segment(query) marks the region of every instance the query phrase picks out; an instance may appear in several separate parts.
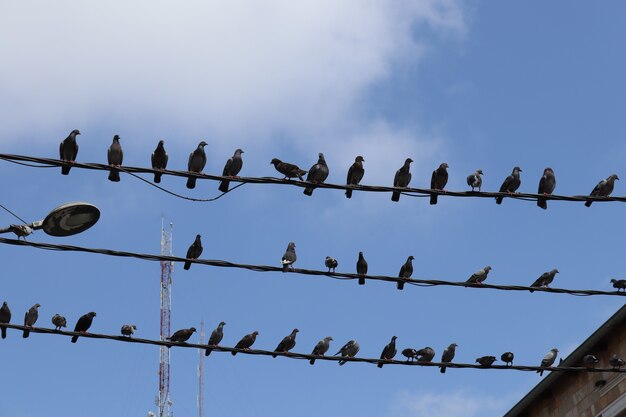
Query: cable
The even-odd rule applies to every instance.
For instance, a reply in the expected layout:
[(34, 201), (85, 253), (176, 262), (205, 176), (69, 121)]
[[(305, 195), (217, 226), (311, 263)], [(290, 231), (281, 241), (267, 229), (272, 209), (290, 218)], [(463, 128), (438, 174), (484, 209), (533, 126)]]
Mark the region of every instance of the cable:
[[(614, 296), (626, 296), (626, 292), (591, 290), (578, 290), (554, 288), (484, 284), (477, 284), (465, 282), (455, 282), (439, 280), (430, 280), (369, 275), (363, 276), (355, 274), (303, 269), (298, 269), (289, 272), (297, 274), (315, 276), (324, 276), (335, 279), (344, 280), (356, 280), (361, 279), (394, 282), (402, 282), (417, 286), (448, 286), (515, 291), (545, 292), (567, 294), (579, 296), (609, 295)], [(217, 267), (244, 269), (257, 272), (282, 272), (282, 267), (260, 265), (240, 264), (222, 260), (188, 259), (179, 257), (138, 253), (106, 249), (100, 249), (69, 245), (62, 245), (3, 238), (0, 237), (0, 244), (31, 247), (46, 250), (81, 252), (120, 257), (127, 257), (153, 261), (188, 262)]]
[(20, 217), (4, 206), (0, 204), (0, 208), (4, 209), (6, 211), (12, 215), (26, 225), (28, 225), (27, 222)]

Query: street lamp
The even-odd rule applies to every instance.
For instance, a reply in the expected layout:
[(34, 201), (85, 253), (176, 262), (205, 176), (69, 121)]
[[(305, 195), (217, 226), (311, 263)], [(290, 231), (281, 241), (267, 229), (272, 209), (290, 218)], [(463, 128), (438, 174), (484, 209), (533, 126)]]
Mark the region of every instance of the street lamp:
[(7, 228), (0, 229), (0, 233), (14, 232), (18, 237), (24, 237), (31, 234), (35, 230), (42, 230), (49, 235), (59, 237), (69, 236), (80, 233), (90, 228), (99, 220), (100, 212), (98, 208), (91, 204), (83, 202), (73, 202), (64, 204), (54, 209), (42, 220), (33, 222), (27, 225), (12, 225)]

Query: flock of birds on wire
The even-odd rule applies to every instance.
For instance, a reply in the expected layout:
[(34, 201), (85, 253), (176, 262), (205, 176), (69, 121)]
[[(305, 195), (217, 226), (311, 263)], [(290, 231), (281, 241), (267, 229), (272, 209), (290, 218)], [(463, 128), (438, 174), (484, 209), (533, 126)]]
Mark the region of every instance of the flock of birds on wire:
[[(306, 181), (313, 184), (324, 183), (330, 172), (323, 153), (319, 153), (317, 162), (307, 172), (294, 164), (284, 162), (277, 158), (271, 159), (271, 164), (287, 179), (298, 178), (303, 181), (306, 174)], [(68, 164), (62, 166), (62, 175), (68, 175), (78, 153), (77, 135), (81, 132), (75, 128), (60, 144), (60, 159)], [(107, 154), (108, 163), (111, 167), (108, 178), (112, 182), (120, 181), (119, 169), (122, 164), (124, 156), (119, 135), (115, 135)], [(208, 144), (202, 140), (188, 158), (188, 171), (199, 175), (206, 165), (207, 159), (204, 147)], [(556, 187), (556, 177), (552, 168), (545, 168), (539, 183), (537, 195), (551, 195)], [(445, 192), (445, 187), (448, 181), (448, 163), (443, 163), (432, 173), (430, 189)], [(348, 186), (358, 186), (364, 175), (363, 157), (358, 155), (348, 171), (346, 182)], [(243, 150), (237, 149), (232, 157), (227, 160), (222, 176), (236, 178), (243, 165), (242, 154)], [(502, 183), (499, 192), (512, 194), (516, 192), (521, 184), (520, 174), (522, 170), (517, 165)], [(164, 141), (160, 140), (151, 157), (152, 168), (157, 171), (165, 171), (168, 161), (168, 155), (164, 147)], [(402, 166), (396, 171), (393, 186), (399, 188), (407, 188), (412, 176), (410, 170), (411, 158), (407, 158)], [(593, 197), (607, 197), (613, 192), (615, 180), (620, 179), (614, 174), (599, 182), (589, 195)], [(479, 169), (467, 177), (467, 183), (473, 191), (477, 189), (481, 192), (483, 171)], [(219, 191), (228, 192), (230, 180), (224, 179), (220, 182)], [(189, 176), (186, 185), (190, 190), (196, 187), (196, 176)], [(536, 205), (547, 210), (547, 199), (538, 197)], [(316, 187), (312, 184), (304, 189), (304, 194), (310, 196)], [(402, 191), (393, 191), (391, 200), (398, 202)], [(437, 204), (438, 194), (430, 194), (430, 205)], [(154, 172), (154, 183), (160, 183), (162, 173)], [(351, 198), (353, 189), (346, 189), (346, 198)], [(496, 203), (501, 205), (504, 196), (497, 196)], [(588, 208), (593, 203), (590, 199), (584, 203)]]

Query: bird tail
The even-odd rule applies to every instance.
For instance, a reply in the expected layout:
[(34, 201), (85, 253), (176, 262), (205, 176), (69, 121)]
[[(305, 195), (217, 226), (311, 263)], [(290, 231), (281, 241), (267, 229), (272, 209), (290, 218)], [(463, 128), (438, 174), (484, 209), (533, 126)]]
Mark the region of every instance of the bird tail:
[(395, 202), (398, 202), (400, 198), (400, 193), (394, 191), (392, 194), (391, 200)]
[(236, 351), (232, 351), (234, 352), (231, 352), (234, 357), (237, 353)]
[(352, 191), (351, 189), (347, 189), (345, 193), (346, 197), (350, 199), (352, 196)]
[(210, 349), (206, 349), (205, 352), (205, 356), (209, 356), (212, 350)]
[(432, 205), (436, 205), (438, 200), (438, 195), (436, 194), (431, 194), (430, 199), (430, 204)]
[(63, 165), (62, 168), (62, 175), (68, 175), (70, 171), (71, 167), (67, 165)]
[(272, 354), (272, 357), (275, 358), (278, 356), (276, 354)]
[(160, 173), (154, 173), (154, 181), (155, 183), (159, 183), (161, 182), (161, 178), (162, 174)]
[(186, 186), (189, 189), (194, 189), (196, 184), (196, 178), (194, 177), (189, 177), (187, 181)]
[(358, 280), (358, 284), (361, 285), (365, 285), (365, 278), (360, 277)]
[(289, 264), (288, 263), (284, 263), (282, 267), (282, 272), (288, 272), (289, 266)]
[(76, 343), (79, 337), (80, 336), (76, 336), (76, 335), (72, 337), (71, 341), (72, 343)]
[(113, 182), (119, 182), (120, 180), (120, 176), (118, 171), (113, 169), (111, 169), (109, 173), (108, 179)]
[(185, 262), (184, 266), (184, 270), (189, 270), (191, 265), (191, 262), (187, 262), (189, 261)]
[(23, 338), (28, 338), (30, 333), (30, 331), (26, 329), (23, 332)]
[(383, 362), (379, 362), (377, 365), (378, 368), (382, 368), (383, 366)]
[(592, 201), (587, 201), (585, 204), (586, 207), (590, 207), (592, 203)]
[(313, 358), (309, 361), (310, 365), (314, 365), (316, 359)]
[(545, 210), (546, 208), (547, 210), (547, 200), (542, 198), (539, 198), (537, 201), (537, 206)]
[(315, 187), (306, 187), (303, 193), (308, 196), (312, 196), (312, 195), (314, 188)]
[(446, 372), (446, 368), (445, 366), (441, 366), (440, 369), (440, 373), (442, 373), (442, 374)]
[(228, 180), (222, 180), (220, 183), (219, 187), (219, 191), (224, 192), (228, 192), (229, 189), (229, 185), (230, 181)]
[(7, 334), (7, 328), (4, 326), (2, 326), (1, 329), (2, 339), (5, 339)]
[(496, 197), (496, 204), (500, 205), (502, 203), (503, 199), (503, 197), (499, 196), (501, 197)]
[(347, 361), (343, 360), (341, 360), (337, 363), (339, 363), (339, 366), (343, 366)]
[(403, 290), (404, 286), (404, 282), (402, 281), (398, 281), (397, 284), (397, 289), (399, 290)]

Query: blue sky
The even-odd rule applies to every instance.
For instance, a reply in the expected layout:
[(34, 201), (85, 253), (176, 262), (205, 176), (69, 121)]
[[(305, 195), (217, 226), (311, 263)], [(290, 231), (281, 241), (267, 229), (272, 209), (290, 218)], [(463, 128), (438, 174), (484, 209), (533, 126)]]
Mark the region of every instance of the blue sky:
[[(109, 2), (98, 5), (68, 1), (0, 2), (0, 99), (2, 152), (57, 158), (59, 142), (74, 128), (81, 129), (79, 161), (104, 162), (113, 134), (120, 135), (127, 165), (146, 166), (159, 138), (165, 139), (171, 169), (185, 169), (189, 153), (202, 139), (208, 142), (206, 172), (219, 173), (235, 148), (245, 149), (242, 176), (274, 176), (270, 161), (274, 156), (309, 168), (323, 151), (330, 167), (329, 182), (342, 183), (356, 154), (365, 156), (365, 184), (389, 185), (405, 158), (414, 158), (412, 186), (427, 188), (432, 170), (445, 160), (450, 166), (449, 189), (465, 190), (465, 176), (482, 167), (485, 190), (496, 190), (515, 164), (523, 168), (521, 191), (535, 192), (544, 167), (555, 169), (558, 194), (587, 194), (602, 177), (623, 172), (626, 99), (624, 2), (493, 2), (456, 0), (344, 2), (272, 0), (260, 6), (251, 2)], [(416, 256), (414, 278), (462, 280), (486, 264), (493, 267), (488, 283), (529, 284), (543, 272), (558, 267), (555, 287), (610, 290), (610, 277), (623, 277), (621, 204), (550, 203), (546, 212), (525, 201), (440, 198), (437, 207), (405, 196), (395, 205), (383, 194), (357, 193), (348, 201), (340, 191), (318, 190), (309, 199), (297, 188), (248, 184), (214, 203), (194, 203), (176, 199), (124, 174), (120, 183), (109, 183), (105, 173), (74, 169), (66, 178), (56, 169), (31, 169), (4, 162), (0, 166), (5, 191), (1, 202), (28, 220), (40, 219), (53, 207), (74, 199), (92, 202), (103, 211), (98, 225), (81, 235), (56, 239), (39, 232), (28, 239), (151, 253), (159, 252), (161, 216), (174, 223), (174, 253), (182, 257), (198, 232), (203, 236), (204, 258), (277, 265), (289, 241), (297, 242), (298, 267), (322, 269), (325, 255), (339, 259), (338, 271), (353, 272), (359, 250), (365, 253), (372, 274), (395, 275), (408, 255)], [(620, 298), (514, 293), (453, 288), (407, 288), (401, 293), (388, 283), (369, 282), (364, 286), (329, 279), (193, 266), (189, 272), (174, 266), (172, 329), (226, 324), (224, 344), (233, 345), (242, 335), (258, 329), (257, 347), (271, 349), (296, 326), (300, 331), (295, 351), (308, 353), (322, 336), (334, 336), (333, 353), (350, 338), (360, 341), (362, 356), (377, 357), (392, 335), (398, 336), (398, 348), (433, 346), (439, 358), (444, 346), (456, 341), (458, 362), (473, 362), (478, 356), (514, 351), (517, 364), (536, 365), (552, 346), (567, 354), (623, 304)], [(541, 379), (534, 373), (437, 369), (328, 363), (214, 354), (205, 362), (206, 414), (228, 416), (357, 415), (414, 417), (501, 416)], [(30, 416), (62, 412), (68, 416), (145, 415), (155, 408), (159, 348), (83, 339), (73, 346), (67, 338), (11, 332), (0, 345), (3, 362), (1, 415)], [(31, 304), (41, 303), (39, 324), (49, 326), (53, 314), (62, 313), (72, 328), (80, 314), (96, 310), (93, 332), (117, 333), (122, 323), (136, 323), (140, 337), (159, 338), (159, 264), (85, 254), (45, 252), (21, 247), (1, 247), (0, 300), (8, 300), (16, 323)], [(172, 400), (176, 415), (196, 414), (198, 354), (195, 350), (172, 349)], [(193, 192), (184, 188), (184, 179), (165, 177), (162, 186), (200, 199), (217, 195), (217, 183), (202, 180)], [(0, 213), (2, 225), (16, 222), (8, 213)], [(614, 194), (625, 195), (620, 181)]]

